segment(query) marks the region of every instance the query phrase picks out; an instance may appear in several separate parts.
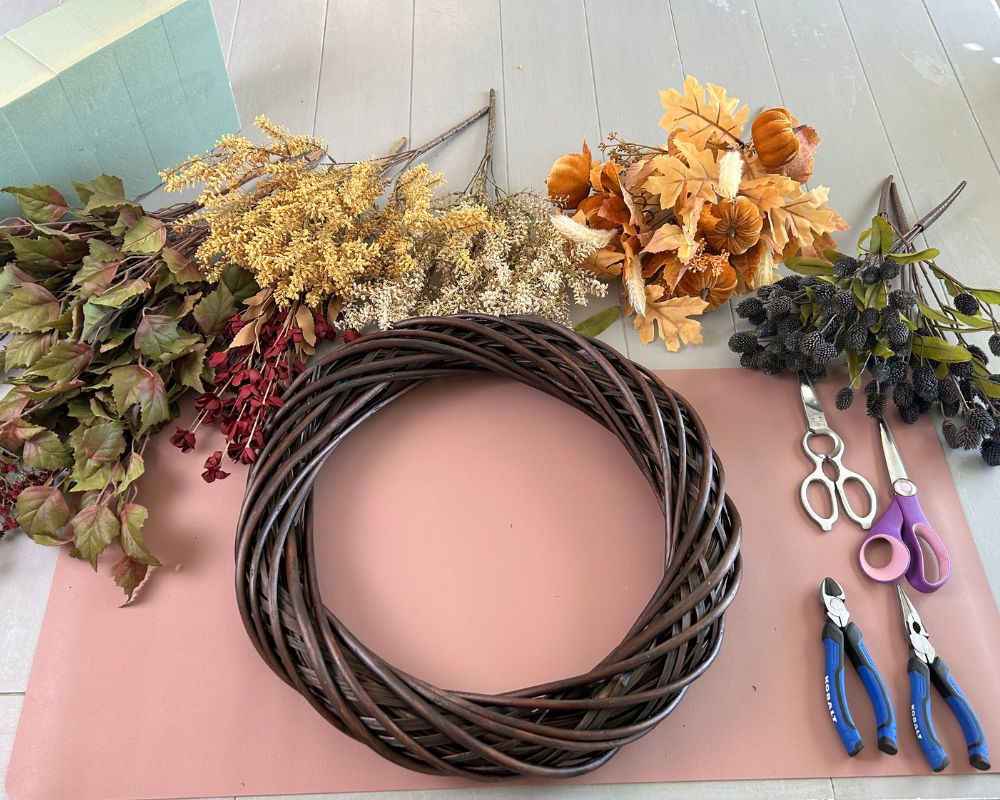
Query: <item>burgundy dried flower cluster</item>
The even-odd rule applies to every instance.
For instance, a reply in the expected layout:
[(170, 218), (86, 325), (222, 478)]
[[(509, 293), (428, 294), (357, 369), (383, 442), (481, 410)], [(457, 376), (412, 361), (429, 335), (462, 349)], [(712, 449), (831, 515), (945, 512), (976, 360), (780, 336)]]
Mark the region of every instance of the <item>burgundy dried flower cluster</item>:
[(18, 527), (17, 514), (17, 500), (23, 490), (29, 487), (44, 484), (52, 475), (51, 470), (34, 470), (23, 465), (5, 461), (0, 461), (0, 539), (7, 532)]
[[(214, 353), (206, 363), (214, 371), (213, 388), (195, 398), (196, 417), (190, 428), (177, 427), (169, 441), (185, 453), (196, 447), (196, 431), (202, 424), (217, 425), (227, 441), (226, 454), (234, 463), (253, 464), (263, 444), (263, 430), (270, 414), (282, 404), (281, 395), (292, 379), (303, 370), (312, 346), (304, 343), (305, 335), (294, 316), (280, 311), (258, 326), (253, 343)], [(229, 473), (221, 469), (223, 453), (219, 449), (206, 459), (202, 478), (209, 483), (228, 477)], [(333, 341), (337, 333), (323, 315), (313, 313), (314, 342)], [(233, 315), (227, 322), (225, 337), (231, 340), (248, 324), (238, 315)], [(357, 337), (357, 332), (344, 333), (345, 342)]]

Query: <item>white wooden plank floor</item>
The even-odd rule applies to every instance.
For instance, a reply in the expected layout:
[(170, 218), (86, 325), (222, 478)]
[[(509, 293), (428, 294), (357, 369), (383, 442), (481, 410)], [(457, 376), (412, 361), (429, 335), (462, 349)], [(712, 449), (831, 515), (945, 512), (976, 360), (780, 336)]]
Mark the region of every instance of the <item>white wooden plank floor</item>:
[[(909, 214), (935, 205), (961, 178), (970, 181), (966, 193), (928, 237), (952, 267), (973, 284), (1000, 284), (995, 248), (1000, 203), (1000, 16), (993, 0), (637, 0), (627, 4), (604, 0), (333, 0), (212, 0), (243, 123), (259, 114), (328, 139), (335, 155), (348, 159), (382, 151), (400, 135), (423, 141), (482, 104), (491, 85), (501, 95), (495, 168), (501, 186), (543, 188), (548, 167), (555, 156), (614, 131), (640, 141), (658, 141), (658, 89), (679, 85), (686, 73), (726, 86), (755, 109), (781, 103), (818, 129), (824, 138), (813, 183), (832, 186), (831, 201), (853, 225), (871, 215), (883, 176), (895, 173)], [(901, 778), (730, 782), (401, 793), (406, 800), (458, 797), (509, 800), (701, 798), (1000, 798), (1000, 776), (923, 776)], [(0, 779), (7, 763), (56, 555), (18, 537), (0, 541)], [(1000, 495), (993, 475), (971, 457), (948, 455), (996, 599), (1000, 597)], [(735, 362), (724, 346), (733, 324), (724, 310), (706, 317), (706, 345), (670, 355), (657, 346), (642, 347), (633, 331), (619, 322), (603, 338), (654, 368), (730, 366)], [(469, 130), (430, 159), (460, 189), (480, 158), (481, 129)], [(0, 34), (58, 3), (54, 0), (0, 0)], [(387, 795), (330, 795), (357, 800)]]

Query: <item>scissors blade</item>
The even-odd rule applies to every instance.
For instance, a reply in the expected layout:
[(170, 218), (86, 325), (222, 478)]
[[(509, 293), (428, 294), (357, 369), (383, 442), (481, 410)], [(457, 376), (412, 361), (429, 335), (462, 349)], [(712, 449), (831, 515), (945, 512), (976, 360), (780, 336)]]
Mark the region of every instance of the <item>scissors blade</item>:
[(880, 417), (878, 421), (881, 444), (891, 485), (895, 485), (897, 481), (908, 479), (899, 451), (890, 428), (884, 419)]
[(810, 380), (805, 373), (799, 371), (800, 393), (808, 428), (813, 432), (828, 431), (829, 427), (824, 413), (820, 405)]

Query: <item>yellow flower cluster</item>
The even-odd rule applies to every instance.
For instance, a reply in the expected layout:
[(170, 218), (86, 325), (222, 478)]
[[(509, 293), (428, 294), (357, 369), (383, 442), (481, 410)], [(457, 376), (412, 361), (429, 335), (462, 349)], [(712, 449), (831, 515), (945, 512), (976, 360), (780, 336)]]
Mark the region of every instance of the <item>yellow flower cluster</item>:
[(351, 325), (377, 324), (383, 326), (414, 314), (485, 310), (494, 313), (535, 313), (566, 320), (570, 292), (579, 301), (604, 287), (578, 266), (594, 248), (578, 253), (551, 228), (548, 201), (531, 195), (508, 196), (495, 202), (484, 194), (439, 195), (443, 177), (421, 163), (391, 178), (389, 166), (400, 162), (399, 156), (340, 165), (330, 161), (320, 140), (294, 135), (260, 116), (255, 122), (267, 138), (261, 146), (241, 136), (226, 136), (212, 152), (193, 158), (162, 174), (168, 191), (200, 184), (199, 210), (180, 224), (208, 228), (196, 255), (210, 280), (217, 280), (225, 268), (236, 265), (248, 270), (262, 288), (269, 288), (277, 308), (288, 308), (300, 302), (322, 312), (332, 301)]

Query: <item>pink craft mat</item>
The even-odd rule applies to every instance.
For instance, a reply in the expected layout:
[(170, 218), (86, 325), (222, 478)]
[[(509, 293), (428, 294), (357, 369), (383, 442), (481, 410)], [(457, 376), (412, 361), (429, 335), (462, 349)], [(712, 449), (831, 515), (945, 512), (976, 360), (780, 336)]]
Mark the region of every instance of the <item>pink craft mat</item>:
[[(359, 430), (331, 459), (318, 486), (317, 529), (329, 531), (320, 552), (327, 603), (366, 641), (399, 666), (453, 688), (501, 691), (587, 669), (615, 644), (655, 585), (662, 556), (661, 523), (652, 493), (617, 442), (590, 420), (541, 393), (496, 379), (477, 378), (424, 386)], [(243, 633), (232, 590), (232, 535), (242, 488), (241, 473), (211, 487), (199, 482), (197, 454), (181, 455), (161, 435), (150, 453), (142, 493), (151, 510), (147, 539), (169, 566), (153, 577), (139, 603), (122, 610), (111, 580), (66, 557), (57, 568), (6, 781), (13, 800), (75, 800), (424, 789), (464, 784), (421, 776), (389, 764), (329, 726), (262, 663)], [(580, 783), (915, 774), (927, 772), (909, 724), (906, 651), (894, 589), (868, 582), (855, 565), (860, 530), (843, 521), (825, 536), (804, 516), (796, 497), (809, 464), (798, 447), (804, 424), (795, 383), (735, 369), (660, 373), (694, 404), (708, 425), (744, 521), (745, 578), (729, 617), (720, 658), (663, 724)], [(925, 508), (952, 549), (954, 577), (938, 594), (915, 599), (936, 645), (980, 713), (995, 755), (1000, 755), (1000, 671), (985, 668), (1000, 651), (1000, 621), (939, 444), (928, 424), (894, 428)], [(874, 747), (874, 720), (861, 685), (849, 669), (847, 686), (854, 717), (869, 746), (857, 759), (847, 759), (827, 715), (823, 687), (819, 582), (828, 573), (843, 582), (851, 612), (890, 688), (899, 721), (900, 755), (888, 758)], [(858, 408), (830, 418), (847, 441), (847, 464), (885, 484), (871, 423)], [(938, 697), (934, 700), (939, 734), (953, 761), (947, 772), (970, 772), (959, 727)], [(832, 410), (831, 388), (820, 392)]]

